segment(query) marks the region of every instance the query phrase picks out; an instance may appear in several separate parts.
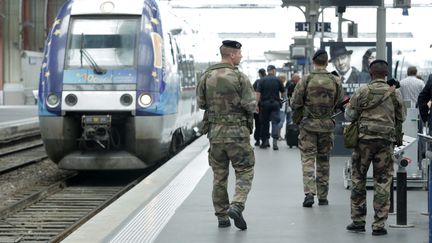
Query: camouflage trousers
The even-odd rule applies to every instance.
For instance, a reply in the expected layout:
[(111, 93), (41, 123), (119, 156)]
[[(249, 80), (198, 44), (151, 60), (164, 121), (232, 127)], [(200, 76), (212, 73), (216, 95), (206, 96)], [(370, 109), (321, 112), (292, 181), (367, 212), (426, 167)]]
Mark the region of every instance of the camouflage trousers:
[(393, 177), (393, 144), (385, 140), (360, 140), (358, 147), (354, 149), (352, 156), (352, 180), (351, 203), (351, 219), (355, 222), (362, 224), (365, 224), (366, 213), (367, 211), (366, 198), (366, 186), (367, 172), (371, 162), (373, 166), (374, 188), (373, 206), (375, 211), (374, 221), (372, 225), (372, 229), (379, 229), (384, 227), (387, 219), (390, 206), (390, 194), (391, 184)]
[[(300, 128), (299, 139), (299, 148), (301, 153), (301, 157), (303, 173), (303, 185), (305, 194), (311, 193), (317, 195), (318, 199), (327, 199), (329, 187), (329, 155), (333, 146), (334, 136), (333, 132), (313, 132)], [(316, 166), (316, 174), (315, 171), (315, 164)]]
[(255, 158), (253, 150), (249, 142), (243, 142), (241, 143), (211, 143), (209, 151), (209, 163), (213, 171), (213, 185), (212, 198), (215, 211), (215, 215), (219, 218), (227, 218), (227, 211), (230, 205), (227, 188), (229, 171), (229, 162), (231, 162), (235, 172), (236, 181), (235, 186), (235, 192), (231, 204), (234, 204), (243, 211), (247, 197), (250, 190), (254, 174), (254, 170)]

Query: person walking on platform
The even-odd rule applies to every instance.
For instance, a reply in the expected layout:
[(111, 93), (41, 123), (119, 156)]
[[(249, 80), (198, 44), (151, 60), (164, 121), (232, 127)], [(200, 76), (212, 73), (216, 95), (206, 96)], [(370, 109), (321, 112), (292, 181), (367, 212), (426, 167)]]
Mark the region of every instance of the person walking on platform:
[[(284, 140), (281, 134), (282, 128), (285, 122), (287, 107), (289, 102), (283, 102), (281, 106), (280, 105), (279, 117), (280, 115), (280, 120), (278, 124), (278, 140)], [(286, 76), (284, 75), (279, 75), (278, 78), (281, 82), (284, 87), (285, 87), (286, 81)], [(281, 100), (283, 100), (287, 101), (287, 97), (286, 95), (287, 93), (285, 88), (285, 93), (284, 91), (285, 97), (280, 97)]]
[(404, 100), (409, 100), (411, 105), (411, 106), (406, 108), (413, 108), (417, 107), (417, 104), (418, 96), (425, 86), (425, 85), (424, 81), (418, 78), (417, 77), (417, 68), (414, 66), (410, 66), (407, 70), (407, 77), (401, 80), (400, 83), (400, 91), (402, 96)]
[(299, 82), (301, 78), (299, 74), (298, 73), (294, 73), (291, 78), (291, 80), (286, 83), (285, 88), (287, 93), (287, 97), (288, 99), (286, 103), (286, 110), (285, 108), (286, 116), (286, 123), (287, 125), (292, 124), (292, 115), (291, 104), (290, 100), (292, 99), (293, 94), (296, 84)]
[[(235, 226), (242, 230), (248, 229), (242, 214), (248, 194), (250, 190), (254, 174), (255, 157), (250, 141), (250, 135), (253, 129), (253, 115), (256, 105), (253, 88), (247, 76), (238, 70), (237, 66), (242, 58), (240, 42), (225, 39), (220, 47), (221, 63), (210, 66), (201, 77), (197, 87), (197, 101), (199, 108), (204, 110), (207, 114), (208, 132), (207, 136), (210, 142), (209, 157), (209, 164), (213, 171), (213, 182), (212, 199), (219, 227), (227, 227), (231, 225), (229, 217), (233, 219)], [(236, 183), (234, 196), (230, 204), (227, 189), (230, 160), (235, 171)]]
[(278, 150), (277, 142), (279, 137), (278, 130), (278, 124), (280, 121), (280, 117), (279, 113), (281, 104), (281, 100), (280, 97), (285, 97), (285, 90), (283, 85), (279, 79), (275, 76), (276, 72), (276, 67), (270, 64), (267, 68), (268, 75), (266, 77), (262, 78), (258, 85), (256, 93), (256, 99), (259, 104), (256, 108), (260, 115), (261, 131), (261, 135), (260, 137), (262, 141), (260, 148), (265, 148), (269, 147), (269, 140), (270, 136), (269, 131), (270, 120), (271, 122), (271, 135), (273, 139), (273, 150)]
[[(254, 114), (254, 120), (255, 128), (253, 136), (254, 136), (255, 142), (255, 146), (259, 146), (260, 144), (260, 129), (261, 125), (259, 115), (260, 114), (256, 111)], [(263, 68), (262, 68), (258, 70), (259, 79), (256, 80), (253, 84), (253, 88), (256, 93), (257, 90), (259, 81), (264, 77), (267, 75), (266, 72), (267, 71)], [(258, 105), (259, 107), (259, 104)]]
[(370, 68), (370, 72), (372, 80), (369, 84), (361, 87), (353, 94), (345, 111), (345, 117), (347, 121), (357, 122), (359, 134), (358, 135), (358, 144), (354, 149), (352, 156), (352, 180), (351, 203), (351, 215), (352, 223), (347, 226), (346, 229), (353, 232), (365, 232), (365, 222), (367, 209), (366, 204), (366, 181), (368, 169), (371, 163), (373, 167), (374, 187), (374, 197), (373, 204), (375, 213), (374, 220), (372, 224), (372, 235), (384, 235), (388, 233), (384, 226), (387, 219), (390, 206), (390, 193), (393, 177), (393, 158), (394, 144), (401, 143), (397, 138), (401, 138), (397, 128), (406, 119), (406, 109), (400, 91), (395, 89), (394, 85), (391, 86), (384, 80), (388, 74), (388, 65), (386, 61), (378, 59), (371, 63)]
[(432, 99), (432, 74), (430, 74), (424, 88), (423, 88), (418, 97), (417, 101), (420, 117), (423, 124), (427, 124), (429, 133), (429, 135), (432, 135), (432, 114), (430, 111), (430, 102)]
[(319, 205), (328, 205), (328, 201), (327, 197), (329, 188), (329, 162), (330, 152), (333, 146), (335, 123), (333, 116), (336, 107), (342, 103), (344, 94), (340, 78), (331, 73), (326, 70), (328, 63), (328, 53), (324, 50), (317, 50), (312, 58), (314, 69), (310, 74), (296, 85), (292, 100), (293, 118), (293, 122), (299, 125), (299, 147), (301, 155), (303, 174), (303, 184), (305, 197), (303, 203), (303, 207), (311, 207), (314, 203), (314, 196), (317, 195)]

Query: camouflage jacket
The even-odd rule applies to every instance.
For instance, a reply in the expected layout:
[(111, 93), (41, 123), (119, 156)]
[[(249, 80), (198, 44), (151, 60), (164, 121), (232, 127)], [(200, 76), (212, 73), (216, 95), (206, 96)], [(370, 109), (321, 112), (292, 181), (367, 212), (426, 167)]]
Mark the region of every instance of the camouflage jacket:
[(394, 93), (382, 101), (382, 103), (371, 109), (367, 109), (367, 108), (380, 101), (385, 93), (389, 91), (390, 86), (382, 79), (376, 79), (371, 81), (368, 85), (361, 86), (352, 96), (345, 112), (345, 117), (351, 121), (358, 120), (359, 126), (359, 139), (384, 139), (395, 143), (395, 128), (396, 120), (401, 123), (406, 120), (406, 109), (399, 89), (394, 90)]
[(291, 103), (291, 107), (295, 111), (303, 109), (303, 117), (299, 125), (300, 127), (312, 132), (330, 132), (334, 131), (335, 123), (333, 116), (336, 105), (342, 103), (344, 94), (340, 78), (330, 73), (324, 69), (316, 69), (308, 76), (299, 82), (295, 87)]
[(253, 114), (255, 110), (256, 104), (253, 88), (247, 76), (240, 72), (237, 68), (228, 64), (220, 63), (209, 67), (201, 77), (197, 87), (197, 101), (199, 108), (205, 110), (208, 116), (209, 130), (207, 135), (211, 143), (238, 142), (249, 142), (250, 132), (248, 126), (253, 125)]

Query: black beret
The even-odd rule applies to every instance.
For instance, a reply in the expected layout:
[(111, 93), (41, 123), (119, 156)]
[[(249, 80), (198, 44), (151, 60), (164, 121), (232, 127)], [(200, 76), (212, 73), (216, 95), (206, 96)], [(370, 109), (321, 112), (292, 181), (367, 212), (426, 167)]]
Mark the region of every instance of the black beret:
[(222, 45), (226, 47), (237, 49), (240, 49), (242, 47), (241, 43), (238, 42), (233, 40), (224, 40), (223, 42), (222, 40)]
[(388, 67), (388, 63), (384, 60), (380, 59), (378, 59), (374, 60), (374, 61), (370, 63), (369, 67), (373, 67), (371, 66), (377, 63), (383, 63), (387, 65)]
[(275, 70), (276, 69), (274, 65), (268, 65), (267, 68), (267, 70)]
[(327, 52), (325, 50), (321, 49), (320, 49), (316, 51), (312, 58), (312, 60), (314, 60), (319, 56), (323, 54), (327, 54)]

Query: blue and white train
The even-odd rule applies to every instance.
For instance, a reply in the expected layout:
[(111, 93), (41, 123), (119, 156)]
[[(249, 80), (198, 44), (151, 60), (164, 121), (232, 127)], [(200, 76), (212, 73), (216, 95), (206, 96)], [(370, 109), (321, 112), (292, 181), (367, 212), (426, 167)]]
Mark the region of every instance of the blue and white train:
[(195, 85), (204, 65), (194, 61), (193, 49), (196, 31), (190, 31), (183, 21), (175, 16), (155, 0), (72, 0), (66, 2), (60, 10), (46, 42), (39, 86), (39, 115), (42, 138), (49, 158), (64, 169), (93, 170), (139, 169), (151, 166), (177, 151), (194, 138), (196, 129), (202, 116), (196, 104)]

